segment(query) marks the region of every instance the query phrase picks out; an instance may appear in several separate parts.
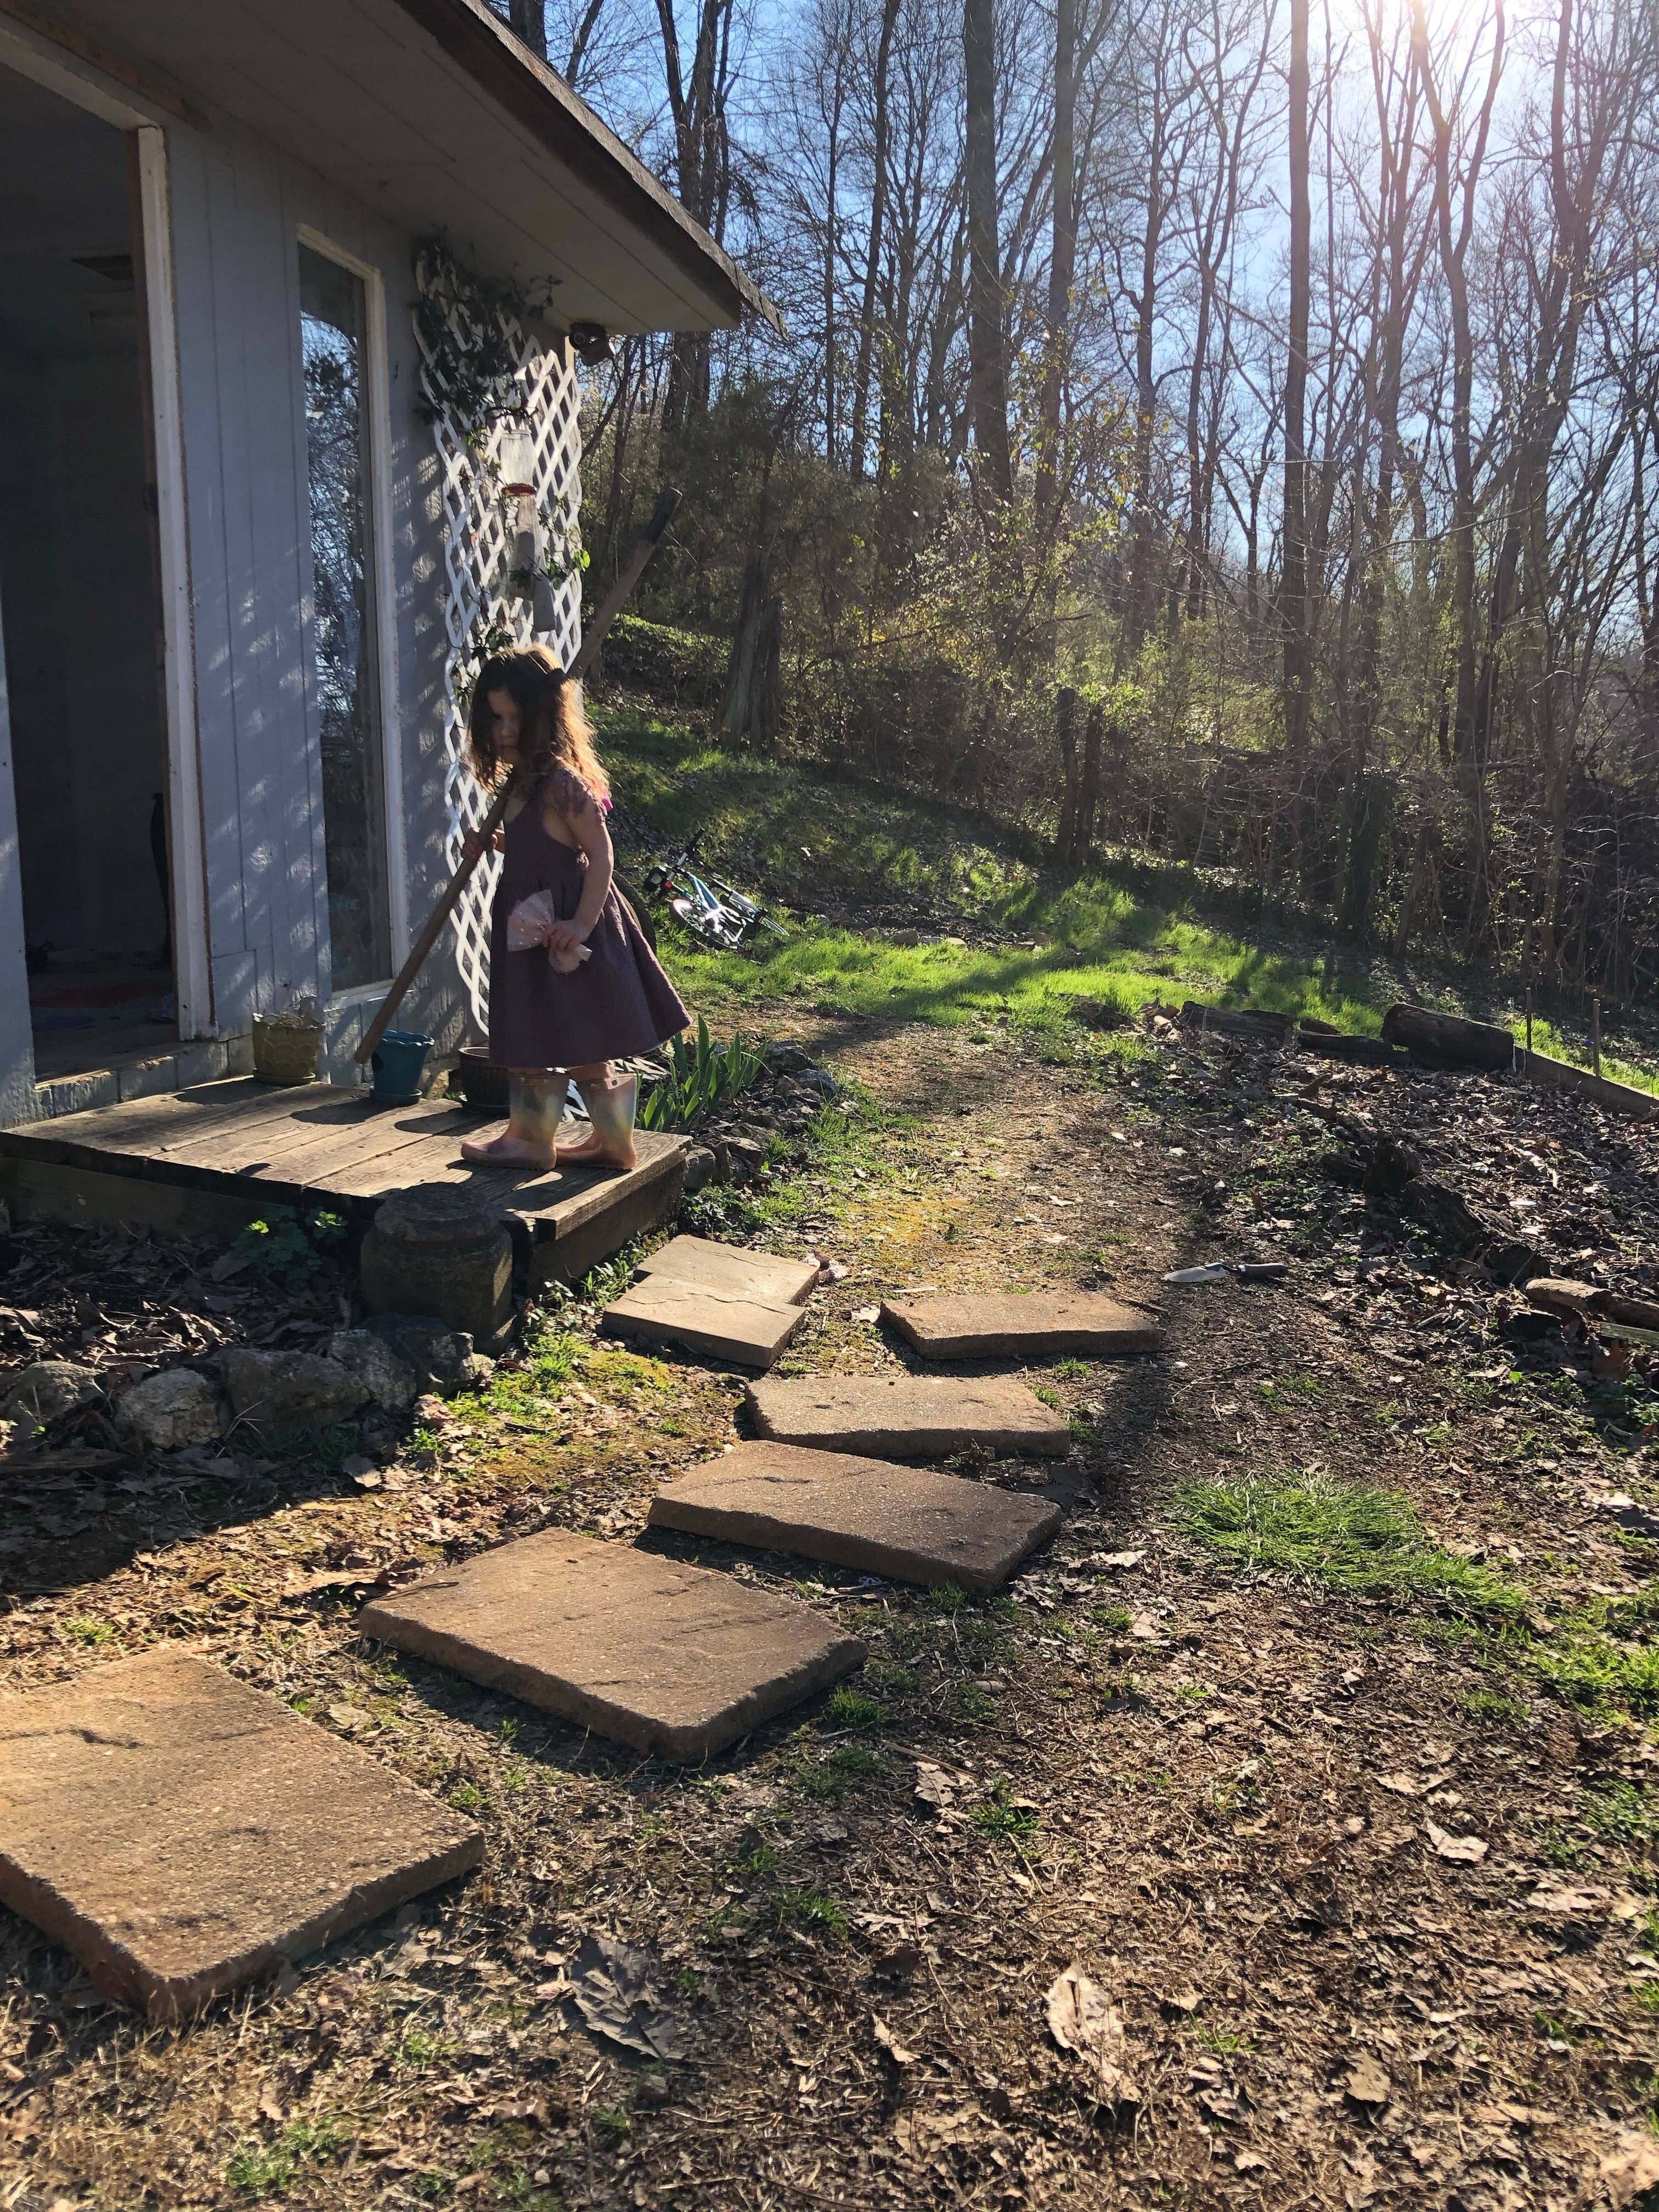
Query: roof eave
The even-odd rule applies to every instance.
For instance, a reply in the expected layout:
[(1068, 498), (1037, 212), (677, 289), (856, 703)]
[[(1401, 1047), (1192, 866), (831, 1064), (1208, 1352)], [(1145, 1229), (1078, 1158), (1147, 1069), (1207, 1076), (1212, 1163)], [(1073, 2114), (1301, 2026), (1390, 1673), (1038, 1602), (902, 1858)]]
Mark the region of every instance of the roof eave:
[(599, 191), (684, 272), (733, 327), (746, 313), (758, 314), (782, 336), (786, 326), (781, 311), (655, 177), (555, 71), (532, 54), (483, 0), (397, 0), (397, 4), (436, 42), (441, 50), (567, 167)]

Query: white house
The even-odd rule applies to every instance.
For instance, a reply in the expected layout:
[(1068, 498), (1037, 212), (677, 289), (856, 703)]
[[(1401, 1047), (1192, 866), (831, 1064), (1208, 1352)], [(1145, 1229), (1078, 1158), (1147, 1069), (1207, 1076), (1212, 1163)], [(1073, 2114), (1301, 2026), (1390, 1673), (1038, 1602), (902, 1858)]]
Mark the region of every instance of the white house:
[[(500, 371), (515, 370), (544, 515), (574, 514), (580, 447), (571, 332), (716, 329), (769, 307), (732, 262), (557, 76), (531, 57), (480, 0), (0, 1), (0, 1127), (187, 1084), (243, 1066), (252, 1018), (308, 994), (327, 1011), (331, 1066), (351, 1080), (353, 1048), (453, 860), (466, 806), (455, 688), (491, 618), (529, 635), (530, 608), (501, 596), (511, 520), (494, 462), (507, 429)], [(399, 1018), (453, 1041), (482, 995), (480, 904), (473, 902)], [(580, 600), (574, 577), (558, 589), (550, 641), (574, 650)]]

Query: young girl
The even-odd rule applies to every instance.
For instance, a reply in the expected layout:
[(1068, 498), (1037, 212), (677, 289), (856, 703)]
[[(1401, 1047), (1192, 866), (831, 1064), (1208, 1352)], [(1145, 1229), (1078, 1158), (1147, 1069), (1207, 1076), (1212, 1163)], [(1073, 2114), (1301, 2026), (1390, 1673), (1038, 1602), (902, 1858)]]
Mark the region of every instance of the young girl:
[[(575, 687), (545, 647), (530, 646), (491, 657), (479, 674), (469, 716), (469, 763), (478, 780), (492, 791), (511, 773), (516, 787), (495, 843), (505, 857), (492, 911), (489, 1048), (490, 1061), (510, 1070), (508, 1125), (497, 1137), (463, 1142), (462, 1156), (475, 1164), (547, 1168), (562, 1163), (609, 1162), (626, 1170), (634, 1167), (637, 1079), (614, 1072), (611, 1060), (647, 1051), (685, 1028), (690, 1016), (645, 940), (632, 911), (613, 890), (613, 854), (605, 818), (611, 792)], [(507, 950), (507, 916), (537, 891), (549, 892), (557, 921), (544, 944), (520, 952)], [(590, 1116), (590, 1133), (574, 1146), (556, 1146), (568, 1077), (576, 1081)], [(483, 849), (475, 832), (464, 843), (470, 857)], [(584, 945), (588, 957), (569, 964)], [(563, 973), (549, 955), (562, 956)]]

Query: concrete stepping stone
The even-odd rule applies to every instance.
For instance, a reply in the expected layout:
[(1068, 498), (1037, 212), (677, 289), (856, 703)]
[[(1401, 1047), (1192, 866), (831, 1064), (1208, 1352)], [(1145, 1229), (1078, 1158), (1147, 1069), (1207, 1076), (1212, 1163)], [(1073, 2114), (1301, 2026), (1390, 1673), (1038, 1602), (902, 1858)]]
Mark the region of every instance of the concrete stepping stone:
[(951, 1295), (884, 1303), (881, 1316), (927, 1358), (946, 1360), (1003, 1356), (1042, 1358), (1072, 1353), (1108, 1357), (1158, 1352), (1164, 1342), (1161, 1330), (1147, 1316), (1103, 1295), (1065, 1291), (984, 1296)]
[(476, 1825), (319, 1726), (179, 1646), (163, 1645), (67, 1680), (0, 1696), (0, 1900), (75, 1954), (106, 1997), (143, 2005), (155, 2019), (176, 2021), (283, 1959), (299, 1956), (479, 1863), (484, 1840)]
[(933, 1472), (836, 1452), (811, 1450), (762, 1441), (743, 1443), (658, 1492), (650, 1510), (649, 1524), (806, 1557), (929, 1587), (951, 1583), (971, 1592), (994, 1589), (1058, 1527), (1062, 1514), (1054, 1503)]
[(609, 1335), (638, 1335), (650, 1341), (677, 1344), (730, 1363), (764, 1371), (769, 1369), (806, 1317), (800, 1304), (775, 1303), (709, 1288), (670, 1276), (653, 1274), (634, 1286), (604, 1310), (601, 1330)]
[(748, 1588), (726, 1575), (551, 1528), (486, 1552), (372, 1602), (359, 1617), (362, 1632), (635, 1749), (685, 1764), (709, 1757), (863, 1663), (864, 1646), (808, 1607)]
[(1063, 1456), (1072, 1443), (1067, 1423), (1013, 1377), (965, 1378), (866, 1374), (840, 1374), (755, 1382), (749, 1386), (748, 1400), (762, 1437), (771, 1442), (880, 1458), (941, 1457), (975, 1444), (999, 1453)]
[(819, 1270), (817, 1261), (786, 1258), (688, 1236), (677, 1236), (640, 1262), (640, 1273), (651, 1276), (666, 1277), (731, 1296), (757, 1299), (767, 1304), (804, 1304), (817, 1282)]

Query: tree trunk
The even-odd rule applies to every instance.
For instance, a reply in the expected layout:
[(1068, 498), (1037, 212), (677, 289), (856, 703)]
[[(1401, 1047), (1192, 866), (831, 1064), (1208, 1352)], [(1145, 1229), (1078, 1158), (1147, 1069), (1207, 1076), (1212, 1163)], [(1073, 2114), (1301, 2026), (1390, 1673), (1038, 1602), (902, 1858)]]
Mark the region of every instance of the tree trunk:
[(754, 555), (746, 565), (720, 726), (726, 736), (764, 750), (774, 744), (781, 725), (782, 705), (781, 659), (782, 598), (768, 592), (765, 563), (761, 555)]
[(1085, 866), (1092, 857), (1099, 806), (1105, 709), (1097, 702), (1091, 707), (1085, 725), (1082, 771), (1074, 829), (1075, 862)]
[(1289, 76), (1290, 234), (1290, 313), (1285, 384), (1283, 568), (1281, 586), (1284, 708), (1286, 748), (1297, 758), (1305, 751), (1308, 738), (1310, 667), (1307, 591), (1305, 406), (1310, 289), (1310, 258), (1309, 0), (1291, 0), (1291, 50)]
[(509, 0), (509, 19), (512, 30), (523, 44), (541, 60), (547, 60), (547, 46), (544, 0)]
[(1048, 294), (1045, 362), (1040, 405), (1040, 431), (1035, 489), (1036, 521), (1040, 539), (1045, 536), (1055, 518), (1060, 438), (1076, 250), (1075, 167), (1076, 82), (1076, 0), (1056, 0), (1051, 253)]
[(974, 438), (989, 489), (1003, 501), (1012, 500), (1012, 491), (997, 164), (995, 99), (995, 0), (964, 0), (963, 40), (965, 74), (965, 176), (969, 213), (970, 405)]
[(1056, 698), (1056, 725), (1063, 777), (1063, 795), (1054, 846), (1055, 859), (1062, 866), (1069, 864), (1073, 857), (1075, 840), (1079, 794), (1079, 785), (1075, 721), (1078, 695), (1074, 688), (1061, 688)]
[(900, 0), (884, 0), (874, 68), (872, 176), (869, 235), (853, 396), (853, 418), (850, 465), (854, 479), (863, 477), (866, 467), (872, 351), (875, 342), (876, 302), (889, 188), (889, 83), (891, 47)]

